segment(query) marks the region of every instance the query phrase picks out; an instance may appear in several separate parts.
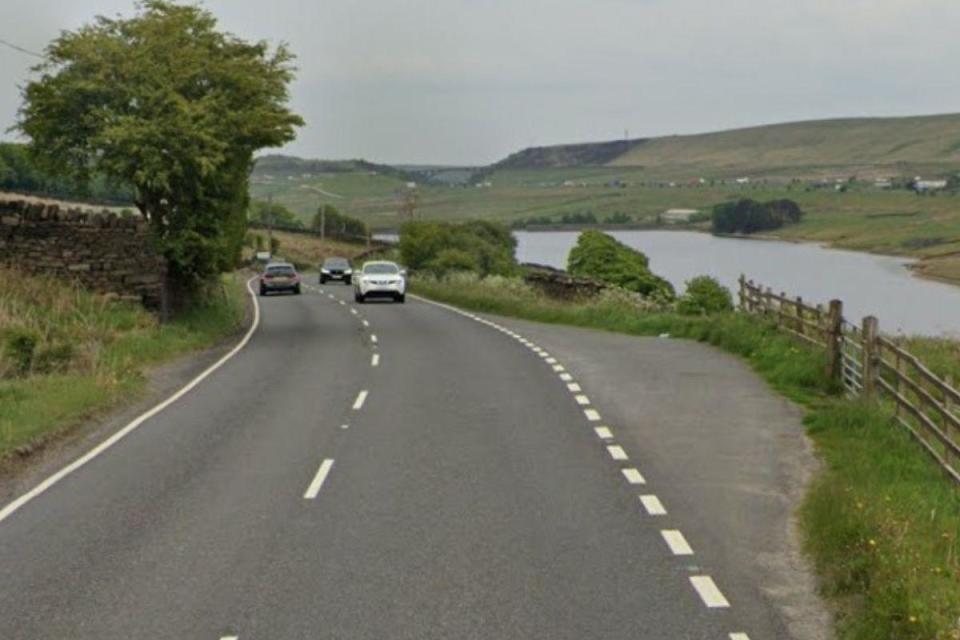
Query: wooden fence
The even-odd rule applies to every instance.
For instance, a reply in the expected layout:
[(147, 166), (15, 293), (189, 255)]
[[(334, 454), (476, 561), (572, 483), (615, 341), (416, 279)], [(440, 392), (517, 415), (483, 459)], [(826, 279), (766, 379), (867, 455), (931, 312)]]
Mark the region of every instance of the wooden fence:
[(916, 357), (879, 332), (879, 320), (869, 315), (857, 326), (843, 318), (843, 303), (838, 300), (831, 301), (828, 306), (810, 304), (797, 297), (775, 292), (741, 276), (739, 283), (739, 306), (742, 311), (767, 317), (779, 327), (812, 345), (824, 348), (828, 354), (826, 374), (843, 385), (849, 395), (872, 401), (882, 398), (892, 402), (896, 418), (926, 449), (955, 481), (960, 482), (960, 392), (953, 385), (953, 380), (938, 377)]

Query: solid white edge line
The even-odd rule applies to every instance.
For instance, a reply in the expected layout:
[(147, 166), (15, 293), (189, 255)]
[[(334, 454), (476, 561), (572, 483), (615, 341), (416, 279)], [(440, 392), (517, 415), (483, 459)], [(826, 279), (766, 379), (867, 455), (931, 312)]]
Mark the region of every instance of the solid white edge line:
[(303, 497), (308, 500), (312, 500), (316, 498), (320, 491), (334, 463), (334, 459), (325, 459), (322, 463), (317, 473), (310, 484)]
[(380, 363), (380, 354), (374, 354), (372, 355), (371, 364), (372, 367), (378, 367)]
[(727, 600), (720, 591), (710, 576), (692, 576), (689, 578), (692, 585), (697, 592), (701, 599), (708, 608), (726, 608), (730, 606)]
[(640, 472), (635, 468), (625, 468), (621, 470), (623, 475), (630, 484), (635, 485), (642, 485), (646, 483), (644, 478)]
[(248, 344), (260, 324), (260, 308), (256, 295), (250, 285), (257, 278), (253, 277), (247, 281), (247, 288), (254, 306), (254, 316), (251, 326), (238, 344), (226, 354), (171, 396), (136, 418), (111, 436), (79, 458), (47, 478), (27, 492), (0, 509), (0, 524), (19, 509), (89, 462), (97, 457), (148, 420), (158, 414), (188, 393), (232, 358)]
[(694, 552), (680, 530), (662, 530), (661, 535), (673, 554), (679, 556), (685, 556), (694, 555)]
[(363, 407), (368, 395), (368, 390), (362, 390), (358, 395), (352, 407), (354, 411), (359, 410)]
[(653, 516), (660, 516), (668, 514), (662, 503), (656, 495), (640, 495), (639, 499), (648, 515)]

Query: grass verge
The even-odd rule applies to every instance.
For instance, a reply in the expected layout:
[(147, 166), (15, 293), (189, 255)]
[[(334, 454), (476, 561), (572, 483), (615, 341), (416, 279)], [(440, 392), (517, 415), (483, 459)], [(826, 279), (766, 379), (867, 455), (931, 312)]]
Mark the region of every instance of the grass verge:
[(199, 305), (165, 325), (137, 305), (109, 300), (55, 280), (3, 271), (0, 275), (0, 461), (16, 452), (25, 454), (52, 437), (92, 415), (132, 400), (145, 390), (145, 369), (181, 354), (208, 347), (238, 331), (243, 324), (245, 305), (245, 280), (238, 275), (223, 276), (222, 289), (216, 290)]
[(825, 354), (781, 333), (760, 319), (736, 313), (694, 317), (644, 310), (624, 297), (605, 295), (593, 302), (567, 303), (547, 299), (517, 279), (457, 276), (443, 280), (423, 279), (413, 284), (414, 293), (468, 309), (526, 319), (641, 335), (663, 334), (710, 343), (746, 359), (775, 389), (807, 408), (806, 424), (824, 462), (824, 470), (812, 484), (799, 513), (805, 544), (821, 580), (821, 589), (835, 610), (837, 635), (844, 640), (960, 640), (960, 493), (904, 430), (894, 424), (888, 407), (843, 399), (825, 375)]

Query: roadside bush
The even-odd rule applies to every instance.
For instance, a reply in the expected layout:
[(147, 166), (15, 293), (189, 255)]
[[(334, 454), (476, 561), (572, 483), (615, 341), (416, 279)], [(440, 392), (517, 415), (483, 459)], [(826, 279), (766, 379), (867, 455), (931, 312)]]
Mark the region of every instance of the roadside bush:
[(687, 315), (702, 315), (732, 311), (733, 307), (731, 292), (715, 279), (709, 276), (699, 276), (687, 281), (685, 294), (680, 297), (677, 303), (677, 312)]
[(458, 224), (427, 221), (407, 222), (401, 229), (399, 244), (403, 262), (412, 269), (442, 274), (451, 271), (468, 269), (484, 276), (492, 274), (507, 275), (515, 274), (518, 268), (514, 256), (516, 242), (509, 228), (502, 224), (486, 221), (476, 221)]
[(652, 273), (649, 267), (649, 261), (646, 255), (621, 243), (607, 234), (592, 229), (581, 233), (576, 246), (571, 250), (568, 259), (568, 272), (573, 275), (593, 278), (650, 297), (671, 301), (675, 295), (672, 285), (664, 279)]

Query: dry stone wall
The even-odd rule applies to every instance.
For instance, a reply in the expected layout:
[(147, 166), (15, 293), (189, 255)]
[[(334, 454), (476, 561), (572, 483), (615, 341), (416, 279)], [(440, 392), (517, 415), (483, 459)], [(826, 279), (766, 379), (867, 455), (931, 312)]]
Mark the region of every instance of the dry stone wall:
[(152, 309), (160, 309), (162, 305), (166, 263), (153, 249), (146, 221), (139, 217), (122, 218), (112, 213), (95, 213), (63, 208), (57, 205), (32, 203), (21, 200), (0, 200), (0, 265), (9, 266), (28, 273), (50, 275), (74, 281), (91, 290), (129, 300), (135, 300)]

